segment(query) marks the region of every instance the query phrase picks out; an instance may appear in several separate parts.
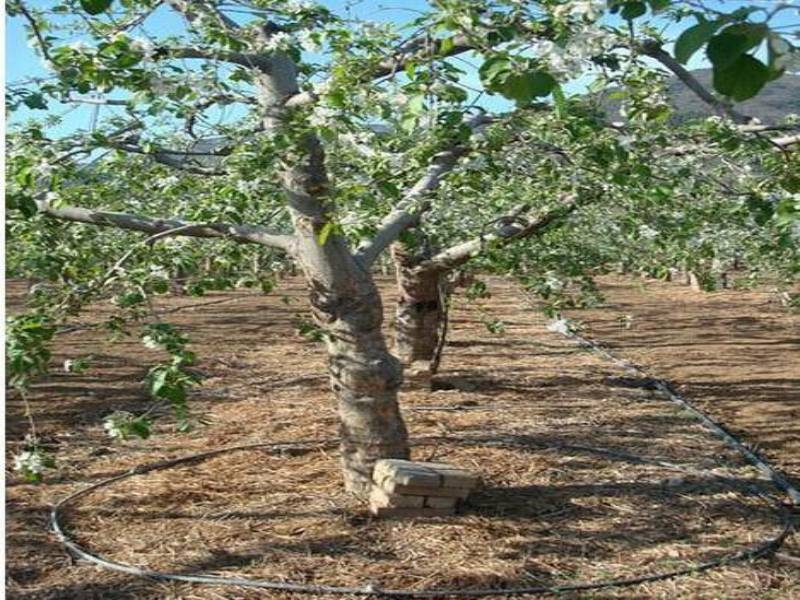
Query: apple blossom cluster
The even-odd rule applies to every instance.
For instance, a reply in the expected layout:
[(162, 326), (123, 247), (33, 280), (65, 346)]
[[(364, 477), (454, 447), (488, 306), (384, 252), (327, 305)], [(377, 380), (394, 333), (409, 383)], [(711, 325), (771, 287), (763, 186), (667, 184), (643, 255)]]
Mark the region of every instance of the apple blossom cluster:
[(570, 323), (568, 319), (564, 318), (558, 318), (551, 321), (546, 327), (547, 330), (554, 333), (558, 333), (564, 335), (570, 335), (572, 332), (572, 328)]
[(312, 0), (290, 0), (283, 3), (282, 10), (290, 14), (295, 15), (310, 11), (320, 6)]
[(572, 0), (556, 6), (552, 9), (553, 16), (562, 19), (570, 17), (594, 22), (602, 16), (607, 6), (606, 0)]
[(116, 411), (104, 419), (103, 427), (108, 436), (115, 440), (123, 440), (128, 437), (129, 425), (131, 421), (135, 418), (132, 413), (125, 411)]
[(549, 73), (558, 79), (565, 80), (579, 75), (591, 66), (590, 59), (609, 51), (619, 42), (617, 35), (602, 27), (588, 23), (582, 23), (573, 28), (569, 38), (564, 42), (557, 43), (549, 40), (542, 40), (535, 43), (532, 48), (535, 55), (546, 67)]
[(46, 457), (37, 449), (32, 451), (24, 451), (14, 457), (14, 470), (21, 472), (27, 475), (39, 476), (43, 472), (47, 465)]

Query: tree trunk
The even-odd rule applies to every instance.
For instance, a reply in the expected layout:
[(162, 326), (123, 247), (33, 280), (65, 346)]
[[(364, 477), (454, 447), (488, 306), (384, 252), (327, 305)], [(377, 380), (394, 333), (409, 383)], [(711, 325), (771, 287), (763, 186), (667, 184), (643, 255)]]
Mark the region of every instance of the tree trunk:
[(301, 145), (307, 156), (307, 163), (284, 172), (284, 189), (288, 197), (296, 238), (295, 254), (310, 288), (310, 298), (314, 320), (325, 330), (331, 385), (335, 395), (340, 419), (341, 458), (346, 489), (361, 496), (369, 492), (374, 464), (379, 458), (409, 458), (407, 431), (399, 410), (397, 393), (402, 381), (402, 365), (388, 350), (382, 330), (383, 310), (380, 296), (370, 274), (355, 260), (344, 237), (334, 232), (321, 241), (321, 232), (331, 222), (332, 206), (327, 203), (327, 177), (321, 166), (324, 162), (324, 152), (317, 137), (307, 136)]
[(394, 244), (391, 249), (395, 264), (398, 289), (398, 300), (396, 310), (396, 324), (395, 353), (406, 366), (406, 381), (412, 382), (422, 385), (428, 384), (437, 366), (434, 361), (439, 344), (439, 338), (445, 313), (442, 304), (443, 271), (421, 269), (417, 265), (421, 259), (428, 258), (425, 254), (413, 254), (400, 244)]
[(355, 286), (354, 292), (344, 295), (312, 287), (311, 300), (316, 321), (325, 328), (331, 386), (336, 397), (340, 420), (341, 458), (346, 489), (359, 495), (366, 495), (369, 491), (373, 467), (377, 460), (383, 458), (409, 458), (407, 431), (399, 410), (397, 397), (403, 374), (402, 364), (388, 351), (381, 328), (383, 313), (381, 298), (373, 282), (365, 275)]
[[(388, 350), (381, 329), (383, 314), (380, 296), (370, 274), (354, 257), (345, 238), (338, 232), (330, 230), (335, 212), (325, 161), (325, 152), (319, 137), (311, 131), (293, 132), (284, 100), (298, 92), (297, 66), (287, 54), (273, 51), (270, 55), (270, 66), (257, 80), (264, 128), (268, 132), (284, 132), (293, 142), (293, 148), (281, 161), (280, 178), (294, 228), (294, 242), (289, 250), (297, 260), (309, 285), (313, 317), (326, 333), (329, 372), (340, 418), (341, 458), (346, 489), (364, 497), (370, 490), (374, 463), (381, 458), (409, 458), (407, 431), (399, 410), (397, 393), (402, 381), (402, 365)], [(262, 34), (264, 45), (270, 42), (268, 34)]]

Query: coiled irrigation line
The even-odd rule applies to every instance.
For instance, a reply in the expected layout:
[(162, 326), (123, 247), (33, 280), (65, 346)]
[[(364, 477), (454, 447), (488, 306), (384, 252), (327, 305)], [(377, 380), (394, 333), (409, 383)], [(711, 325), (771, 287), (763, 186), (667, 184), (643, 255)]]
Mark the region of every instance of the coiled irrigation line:
[[(531, 595), (536, 594), (550, 594), (628, 586), (663, 580), (700, 572), (737, 562), (757, 558), (775, 552), (792, 532), (794, 523), (791, 513), (779, 502), (772, 501), (768, 495), (759, 490), (755, 492), (764, 500), (773, 504), (782, 516), (782, 528), (778, 534), (749, 548), (688, 567), (649, 575), (603, 581), (575, 582), (552, 586), (545, 585), (509, 588), (411, 590), (407, 589), (382, 589), (371, 583), (360, 587), (304, 584), (281, 581), (220, 576), (207, 574), (185, 574), (157, 571), (115, 561), (89, 551), (71, 538), (61, 522), (61, 511), (70, 504), (96, 490), (113, 484), (124, 479), (182, 464), (197, 462), (223, 453), (261, 448), (268, 448), (279, 454), (298, 450), (307, 451), (334, 446), (339, 440), (323, 439), (287, 442), (257, 443), (222, 448), (138, 467), (88, 486), (66, 497), (53, 506), (51, 512), (51, 526), (60, 542), (76, 556), (102, 568), (154, 580), (229, 586), (234, 586), (313, 594), (342, 594), (404, 598), (429, 598)], [(587, 446), (566, 444), (560, 447), (625, 457), (625, 453)], [(628, 455), (628, 457), (680, 471), (690, 471), (678, 465)], [(494, 440), (503, 445), (516, 445), (520, 443), (512, 438), (502, 438)], [(444, 436), (431, 436), (417, 441), (444, 440), (455, 441)], [(486, 444), (488, 439), (462, 440), (467, 443)]]
[[(207, 574), (185, 574), (157, 571), (115, 561), (89, 551), (70, 538), (61, 521), (61, 511), (70, 504), (94, 491), (130, 477), (198, 461), (225, 453), (267, 447), (278, 453), (301, 450), (306, 451), (334, 446), (339, 440), (324, 439), (266, 443), (256, 443), (222, 448), (138, 467), (88, 486), (64, 498), (51, 508), (51, 526), (60, 542), (76, 556), (102, 568), (154, 580), (255, 588), (298, 593), (373, 596), (404, 598), (429, 598), (503, 596), (551, 594), (631, 586), (679, 577), (774, 553), (794, 530), (794, 517), (784, 504), (760, 490), (755, 492), (761, 499), (773, 505), (781, 516), (782, 526), (778, 534), (754, 546), (688, 567), (649, 575), (603, 581), (574, 582), (560, 585), (505, 588), (411, 590), (407, 589), (382, 589), (371, 583), (361, 587), (305, 584), (271, 580), (219, 576)], [(565, 336), (596, 352), (617, 365), (652, 382), (655, 388), (674, 403), (689, 412), (740, 454), (764, 475), (796, 505), (800, 505), (800, 492), (764, 459), (748, 448), (722, 426), (675, 391), (667, 381), (654, 378), (644, 369), (633, 363), (615, 356), (595, 342), (574, 332), (565, 332)], [(705, 470), (692, 470), (667, 462), (652, 460), (622, 452), (580, 445), (564, 444), (560, 448), (618, 456), (625, 459), (651, 463), (678, 471), (706, 474), (719, 479), (725, 478)], [(504, 445), (515, 445), (521, 442), (501, 437), (494, 440)], [(485, 439), (467, 439), (461, 443), (490, 443)], [(433, 436), (419, 441), (436, 439), (454, 441), (451, 437)]]

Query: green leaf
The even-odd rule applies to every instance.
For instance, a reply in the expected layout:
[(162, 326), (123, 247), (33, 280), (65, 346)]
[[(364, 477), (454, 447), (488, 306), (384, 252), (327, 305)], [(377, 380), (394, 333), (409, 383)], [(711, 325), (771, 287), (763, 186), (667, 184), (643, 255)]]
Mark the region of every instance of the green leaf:
[(152, 281), (151, 286), (152, 291), (157, 294), (163, 294), (169, 292), (169, 284), (168, 280), (159, 278)]
[(687, 29), (680, 35), (676, 41), (674, 49), (674, 54), (676, 59), (683, 64), (686, 64), (693, 54), (703, 46), (713, 35), (722, 24), (717, 21), (706, 21), (697, 24)]
[(510, 61), (507, 57), (501, 56), (496, 56), (488, 59), (483, 63), (479, 69), (480, 80), (489, 87), (493, 87), (505, 80), (512, 71), (512, 66)]
[(48, 106), (42, 94), (38, 93), (30, 93), (23, 98), (23, 102), (28, 108), (33, 109), (39, 109), (44, 110), (48, 108)]
[(334, 228), (334, 223), (330, 222), (325, 223), (317, 234), (317, 241), (320, 246), (324, 246), (327, 240)]
[(408, 112), (409, 112), (413, 115), (418, 115), (422, 114), (425, 110), (425, 98), (424, 94), (415, 94), (409, 98), (407, 105)]
[(441, 40), (439, 51), (440, 55), (448, 55), (452, 51), (455, 46), (455, 43), (453, 37), (449, 37)]
[(652, 12), (655, 13), (665, 10), (671, 6), (671, 0), (646, 0), (650, 6)]
[(742, 55), (751, 49), (759, 45), (764, 38), (768, 30), (764, 24), (740, 23), (725, 28), (721, 32), (710, 39), (706, 52), (715, 69), (724, 68), (732, 64)]
[(644, 15), (647, 11), (647, 7), (645, 3), (641, 1), (634, 1), (632, 2), (627, 2), (623, 7), (620, 14), (625, 20), (632, 20)]
[(506, 79), (502, 88), (501, 93), (508, 98), (514, 100), (519, 104), (526, 104), (532, 101), (536, 97), (548, 95), (557, 84), (556, 80), (546, 72), (540, 71), (534, 71), (510, 76)]
[(771, 73), (768, 67), (750, 55), (742, 54), (734, 62), (723, 68), (715, 67), (713, 73), (713, 84), (716, 91), (737, 101), (746, 100), (756, 95), (771, 78)]
[(16, 194), (8, 195), (8, 208), (19, 210), (25, 218), (30, 218), (37, 214), (38, 208), (32, 197), (26, 194)]
[(568, 115), (568, 107), (566, 98), (560, 85), (556, 85), (552, 91), (554, 102), (556, 118), (563, 119)]
[(92, 15), (96, 15), (108, 10), (111, 6), (114, 0), (80, 0), (81, 7), (88, 13)]
[(131, 421), (128, 426), (129, 433), (143, 439), (148, 439), (151, 434), (151, 430), (152, 422), (146, 418), (141, 417)]

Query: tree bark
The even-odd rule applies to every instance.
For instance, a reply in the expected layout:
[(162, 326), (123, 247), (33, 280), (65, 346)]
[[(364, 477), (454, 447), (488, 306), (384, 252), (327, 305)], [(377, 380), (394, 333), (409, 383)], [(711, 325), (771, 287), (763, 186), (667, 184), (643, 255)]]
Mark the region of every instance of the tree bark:
[(428, 385), (437, 366), (434, 362), (446, 309), (442, 304), (442, 286), (445, 273), (439, 270), (423, 269), (417, 266), (419, 262), (430, 257), (428, 252), (416, 254), (399, 243), (392, 245), (392, 254), (395, 264), (398, 293), (395, 330), (395, 353), (406, 366), (406, 381), (420, 385)]
[(364, 273), (354, 284), (350, 293), (340, 294), (312, 285), (311, 299), (315, 320), (325, 328), (331, 386), (336, 398), (340, 424), (340, 444), (344, 481), (347, 490), (362, 496), (369, 493), (372, 472), (375, 462), (382, 458), (409, 458), (407, 431), (399, 409), (397, 397), (403, 376), (402, 364), (388, 351), (381, 328), (383, 317), (381, 298), (369, 275)]
[(409, 458), (409, 451), (406, 428), (400, 413), (397, 396), (402, 380), (402, 365), (388, 350), (382, 330), (383, 312), (380, 295), (369, 272), (355, 260), (344, 237), (333, 232), (320, 244), (321, 233), (330, 221), (332, 208), (325, 200), (327, 194), (311, 195), (308, 191), (327, 188), (327, 179), (322, 169), (323, 151), (318, 139), (309, 135), (306, 141), (307, 163), (284, 171), (284, 189), (287, 194), (297, 242), (296, 257), (310, 288), (310, 299), (315, 322), (326, 331), (329, 372), (340, 418), (341, 458), (346, 489), (361, 496), (368, 495), (374, 463), (380, 458)]
[(399, 410), (397, 393), (402, 381), (402, 365), (388, 350), (381, 328), (383, 316), (380, 296), (368, 270), (354, 256), (345, 237), (331, 228), (335, 211), (326, 166), (324, 146), (313, 129), (292, 132), (284, 100), (298, 92), (297, 67), (288, 55), (279, 52), (271, 54), (270, 69), (257, 79), (264, 127), (267, 132), (284, 132), (293, 140), (292, 151), (281, 157), (280, 178), (295, 232), (289, 252), (296, 258), (310, 289), (310, 300), (315, 321), (326, 333), (329, 373), (340, 420), (340, 445), (344, 482), (347, 490), (361, 496), (369, 494), (374, 464), (380, 458), (409, 458), (407, 431)]

